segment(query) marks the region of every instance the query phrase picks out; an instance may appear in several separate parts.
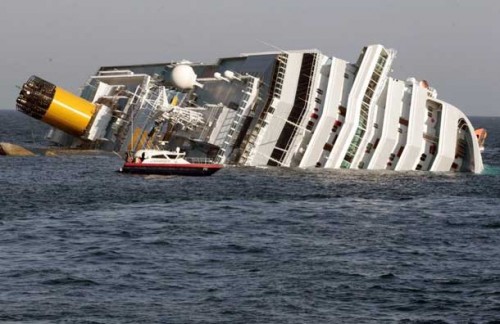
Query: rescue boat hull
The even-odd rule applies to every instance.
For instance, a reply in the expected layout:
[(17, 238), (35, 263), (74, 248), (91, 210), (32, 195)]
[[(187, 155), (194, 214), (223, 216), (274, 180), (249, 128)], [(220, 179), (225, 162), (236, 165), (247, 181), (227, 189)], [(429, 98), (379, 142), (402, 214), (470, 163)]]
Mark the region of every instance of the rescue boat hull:
[(169, 175), (192, 176), (209, 176), (220, 170), (224, 166), (220, 164), (198, 164), (194, 163), (184, 164), (160, 164), (138, 163), (125, 163), (119, 172), (125, 173), (149, 175)]

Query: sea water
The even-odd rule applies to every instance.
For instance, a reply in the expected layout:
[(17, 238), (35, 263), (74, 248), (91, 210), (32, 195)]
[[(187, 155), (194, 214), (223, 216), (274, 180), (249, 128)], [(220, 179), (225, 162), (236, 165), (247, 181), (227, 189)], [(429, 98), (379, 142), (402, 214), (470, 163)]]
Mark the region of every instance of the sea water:
[[(353, 171), (343, 170), (228, 167), (210, 177), (160, 177), (125, 175), (116, 172), (123, 162), (111, 154), (62, 156), (0, 157), (0, 322), (51, 323), (499, 323), (500, 314), (500, 118), (471, 118), (475, 126), (488, 128), (489, 133), (484, 154), (485, 172), (481, 175), (454, 173)], [(15, 111), (0, 111), (0, 141), (14, 142), (35, 150), (45, 145), (46, 126)]]

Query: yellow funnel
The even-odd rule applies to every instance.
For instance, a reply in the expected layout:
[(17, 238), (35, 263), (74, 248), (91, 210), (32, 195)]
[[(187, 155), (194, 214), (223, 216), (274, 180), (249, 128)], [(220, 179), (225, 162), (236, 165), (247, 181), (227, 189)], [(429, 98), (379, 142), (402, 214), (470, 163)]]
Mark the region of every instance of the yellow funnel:
[(72, 135), (79, 136), (84, 134), (96, 110), (96, 106), (92, 103), (33, 75), (23, 86), (17, 100), (17, 109), (22, 112), (42, 121), (54, 127)]

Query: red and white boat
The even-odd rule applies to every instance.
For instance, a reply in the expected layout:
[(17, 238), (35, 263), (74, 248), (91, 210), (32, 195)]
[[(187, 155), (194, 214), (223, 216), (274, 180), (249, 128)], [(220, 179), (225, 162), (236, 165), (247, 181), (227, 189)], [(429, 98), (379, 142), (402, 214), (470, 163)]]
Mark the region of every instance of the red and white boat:
[(186, 158), (185, 153), (177, 149), (176, 151), (158, 150), (147, 149), (137, 151), (133, 156), (128, 158), (123, 166), (119, 171), (123, 173), (164, 175), (206, 176), (209, 176), (223, 168), (223, 164), (216, 164), (207, 159)]

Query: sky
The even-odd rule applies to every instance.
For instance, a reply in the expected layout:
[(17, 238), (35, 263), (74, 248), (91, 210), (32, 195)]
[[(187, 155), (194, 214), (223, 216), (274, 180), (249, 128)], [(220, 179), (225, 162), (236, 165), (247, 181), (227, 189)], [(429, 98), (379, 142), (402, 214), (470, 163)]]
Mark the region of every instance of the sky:
[(398, 51), (391, 76), (401, 79), (412, 77), (428, 80), (431, 86), (437, 89), (439, 98), (456, 106), (470, 116), (500, 116), (500, 1), (494, 0), (363, 0), (109, 0), (0, 0), (0, 109), (14, 109), (19, 87), (32, 75), (37, 75), (61, 87), (78, 94), (83, 83), (102, 66), (169, 62), (185, 59), (195, 62), (213, 63), (220, 57), (228, 57), (250, 52), (270, 51), (276, 49), (318, 49), (325, 54), (354, 62), (365, 45), (380, 44)]

